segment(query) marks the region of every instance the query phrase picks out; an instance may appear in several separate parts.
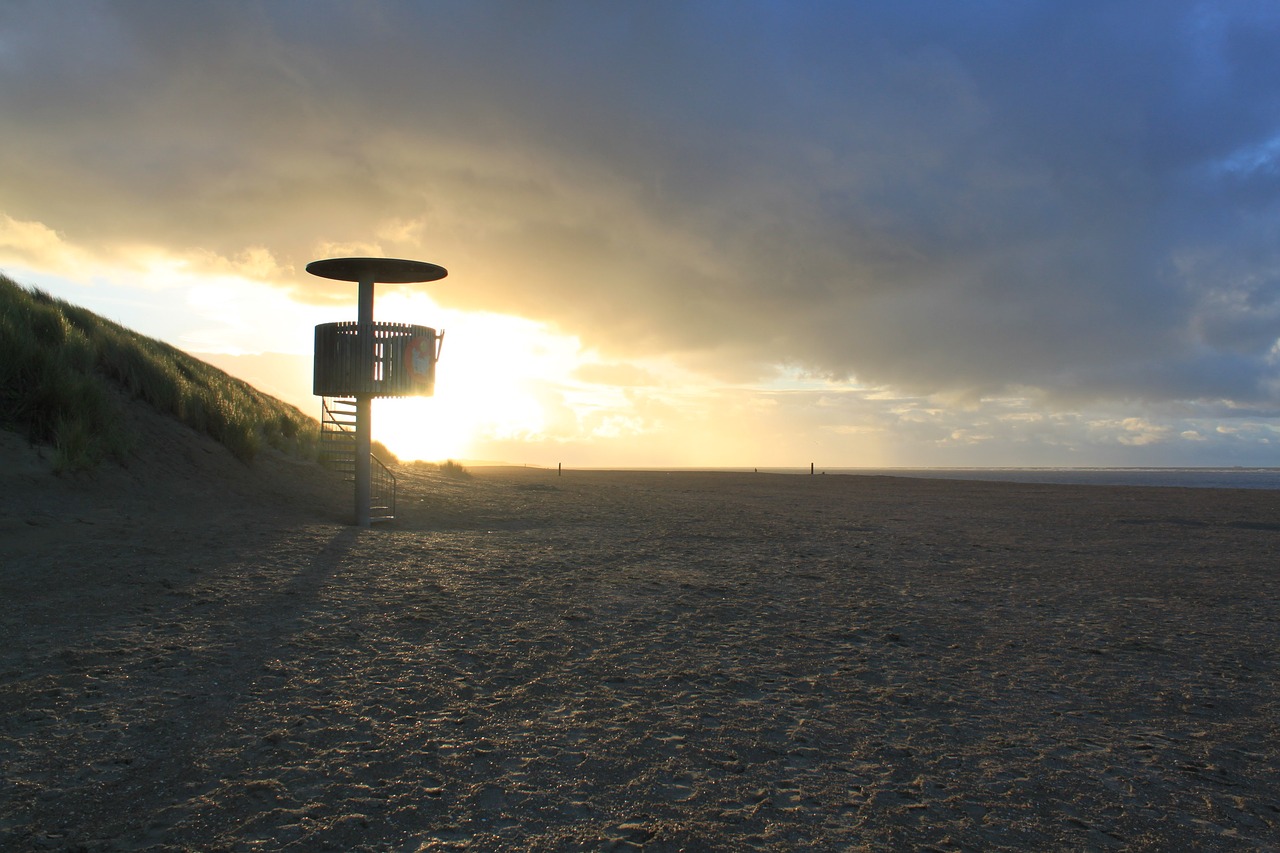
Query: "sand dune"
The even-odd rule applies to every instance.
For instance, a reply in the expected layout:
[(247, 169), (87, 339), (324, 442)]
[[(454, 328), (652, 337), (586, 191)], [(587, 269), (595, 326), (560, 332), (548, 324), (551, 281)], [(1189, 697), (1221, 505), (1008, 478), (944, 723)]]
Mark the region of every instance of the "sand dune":
[(347, 507), (323, 472), (269, 455), (256, 469), (231, 468), (200, 442), (171, 449), (162, 473), (110, 472), (72, 482), (50, 479), (24, 448), (8, 445), (0, 622), (0, 848), (21, 850), (844, 849), (1252, 849), (1280, 843), (1276, 579), (1280, 497), (1270, 492), (1047, 486), (862, 477), (477, 469), (469, 481), (406, 471), (399, 522), (364, 532), (339, 523)]

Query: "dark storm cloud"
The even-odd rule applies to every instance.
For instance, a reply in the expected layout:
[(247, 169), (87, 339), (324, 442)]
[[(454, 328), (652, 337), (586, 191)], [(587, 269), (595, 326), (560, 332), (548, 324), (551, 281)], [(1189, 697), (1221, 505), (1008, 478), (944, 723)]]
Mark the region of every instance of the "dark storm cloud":
[(739, 375), (773, 362), (923, 393), (990, 394), (1021, 388), (1072, 399), (1225, 400), (1254, 405), (1278, 404), (1273, 353), (1280, 327), (1280, 18), (1271, 4), (1174, 2), (807, 4), (634, 3), (218, 4), (40, 2), (0, 10), (1, 214), (49, 225), (77, 244), (150, 243), (231, 255), (260, 245), (297, 270), (324, 245), (367, 245), (447, 263), (454, 276), (442, 300), (545, 319), (617, 355), (665, 351)]

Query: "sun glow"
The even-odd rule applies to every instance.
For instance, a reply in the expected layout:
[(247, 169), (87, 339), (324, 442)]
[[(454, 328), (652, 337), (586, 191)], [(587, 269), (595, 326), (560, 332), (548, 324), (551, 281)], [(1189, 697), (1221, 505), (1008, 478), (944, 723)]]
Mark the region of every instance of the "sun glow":
[(375, 401), (374, 436), (402, 459), (439, 461), (449, 458), (473, 458), (486, 440), (536, 440), (545, 436), (549, 418), (539, 391), (549, 383), (568, 378), (579, 361), (580, 346), (577, 339), (554, 334), (538, 323), (505, 315), (452, 311), (438, 307), (426, 294), (391, 291), (379, 298), (376, 316), (432, 326), (445, 335), (438, 367), (435, 394), (430, 398), (387, 399)]

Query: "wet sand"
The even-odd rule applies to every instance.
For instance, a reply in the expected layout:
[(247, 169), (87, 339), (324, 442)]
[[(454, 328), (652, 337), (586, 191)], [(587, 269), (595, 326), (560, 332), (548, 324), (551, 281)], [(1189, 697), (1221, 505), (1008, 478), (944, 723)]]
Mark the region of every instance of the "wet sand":
[(274, 490), (256, 473), (229, 490), (188, 479), (140, 488), (135, 474), (56, 483), (33, 469), (12, 476), (0, 532), (0, 848), (18, 850), (332, 850), (1259, 849), (1280, 845), (1279, 496), (1273, 492), (1027, 485), (870, 477), (476, 469), (469, 480), (405, 470), (399, 521), (365, 532), (348, 527), (325, 474), (278, 460), (266, 472), (293, 485)]

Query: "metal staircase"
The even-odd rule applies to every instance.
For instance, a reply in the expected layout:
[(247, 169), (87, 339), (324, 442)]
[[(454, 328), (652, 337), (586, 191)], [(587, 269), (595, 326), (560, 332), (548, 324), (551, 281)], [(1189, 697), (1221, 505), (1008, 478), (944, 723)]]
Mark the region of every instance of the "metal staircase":
[[(343, 475), (344, 480), (354, 483), (356, 472), (356, 399), (343, 397), (335, 398), (323, 397), (319, 457), (320, 464)], [(395, 519), (397, 483), (395, 475), (376, 456), (371, 454), (371, 522), (388, 521)]]
[(343, 474), (345, 479), (350, 480), (354, 479), (356, 444), (356, 404), (353, 398), (327, 398), (322, 398), (322, 416), (319, 449), (319, 460), (324, 466)]

